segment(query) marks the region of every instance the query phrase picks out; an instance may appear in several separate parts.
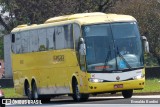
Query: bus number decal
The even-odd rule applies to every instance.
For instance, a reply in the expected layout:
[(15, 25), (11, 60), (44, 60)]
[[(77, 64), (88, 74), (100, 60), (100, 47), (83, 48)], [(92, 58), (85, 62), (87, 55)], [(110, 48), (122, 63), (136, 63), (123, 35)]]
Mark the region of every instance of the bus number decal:
[(64, 60), (64, 55), (56, 55), (58, 56), (53, 56), (53, 61), (56, 62), (63, 62)]

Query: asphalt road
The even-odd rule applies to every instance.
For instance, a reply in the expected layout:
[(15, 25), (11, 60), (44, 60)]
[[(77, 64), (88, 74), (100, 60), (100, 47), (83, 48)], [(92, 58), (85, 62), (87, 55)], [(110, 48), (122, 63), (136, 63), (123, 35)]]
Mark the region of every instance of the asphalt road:
[(51, 99), (51, 101), (47, 103), (43, 104), (35, 105), (8, 105), (5, 107), (107, 107), (105, 106), (114, 107), (136, 107), (134, 106), (139, 107), (159, 107), (160, 105), (160, 95), (147, 95), (143, 96), (133, 96), (132, 98), (128, 99), (124, 99), (124, 98), (120, 96), (108, 97), (90, 97), (90, 99), (88, 101), (84, 102), (79, 102), (77, 103), (72, 100), (73, 99), (69, 97), (59, 98)]

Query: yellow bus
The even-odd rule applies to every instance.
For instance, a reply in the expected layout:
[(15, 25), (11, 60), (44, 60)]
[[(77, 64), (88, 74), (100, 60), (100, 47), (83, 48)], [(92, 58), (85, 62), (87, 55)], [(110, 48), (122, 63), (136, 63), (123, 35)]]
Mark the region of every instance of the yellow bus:
[(46, 21), (42, 24), (24, 25), (20, 25), (15, 28), (11, 31), (11, 36), (12, 64), (14, 83), (15, 89), (18, 94), (24, 95), (30, 97), (28, 98), (37, 99), (42, 98), (49, 99), (55, 96), (62, 95), (67, 95), (72, 96), (75, 101), (83, 101), (88, 99), (90, 94), (108, 93), (112, 93), (121, 92), (124, 98), (131, 98), (134, 90), (144, 89), (145, 79), (145, 75), (143, 55), (142, 43), (138, 28), (136, 19), (131, 16), (127, 15), (108, 14), (97, 12), (93, 13), (82, 13), (62, 16), (51, 18)]

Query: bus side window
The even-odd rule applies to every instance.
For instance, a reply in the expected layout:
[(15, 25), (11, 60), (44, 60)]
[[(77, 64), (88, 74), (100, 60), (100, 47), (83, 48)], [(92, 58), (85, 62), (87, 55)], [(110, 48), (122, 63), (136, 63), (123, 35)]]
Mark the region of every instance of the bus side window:
[(47, 32), (46, 28), (42, 28), (44, 29), (40, 29), (39, 28), (38, 33), (39, 47), (39, 51), (45, 51), (46, 49), (46, 38)]
[(17, 53), (22, 53), (22, 45), (21, 47), (22, 43), (22, 37), (21, 33), (16, 33), (15, 40), (15, 51), (14, 49), (15, 53), (19, 54)]
[(13, 53), (16, 53), (16, 46), (15, 35), (17, 34), (12, 34), (11, 37), (11, 49)]
[(55, 48), (54, 43), (55, 43), (54, 39), (54, 35), (55, 31), (54, 27), (50, 27), (52, 28), (47, 28), (47, 32), (46, 43), (46, 48), (49, 50), (51, 50)]
[(57, 26), (59, 27), (55, 27), (55, 43), (56, 49), (64, 49), (66, 45), (65, 46), (66, 43), (65, 42), (64, 29), (62, 26)]
[(12, 43), (15, 43), (15, 34), (12, 34)]
[(78, 24), (73, 24), (73, 34), (75, 41), (75, 48), (78, 52), (78, 46), (79, 40), (81, 36), (81, 32), (80, 28)]
[(29, 36), (30, 39), (30, 52), (35, 52), (39, 51), (39, 47), (38, 36), (38, 32), (35, 28), (35, 30), (30, 30), (30, 35), (29, 33), (30, 37)]
[[(29, 41), (30, 43), (29, 38), (29, 31), (24, 31), (20, 33), (20, 38), (18, 39), (21, 39), (17, 45), (19, 48), (17, 49), (20, 49), (20, 52), (18, 53), (28, 53), (30, 50), (29, 44), (30, 45)], [(20, 48), (19, 45), (19, 44), (21, 44)]]
[(66, 46), (65, 48), (73, 49), (74, 48), (73, 39), (73, 29), (72, 31), (73, 28), (71, 24), (69, 25), (64, 25), (64, 29), (65, 33), (64, 31), (65, 36), (65, 40)]
[(20, 33), (14, 33), (16, 34), (12, 34), (11, 37), (11, 49), (13, 53), (20, 53), (21, 51), (21, 38)]

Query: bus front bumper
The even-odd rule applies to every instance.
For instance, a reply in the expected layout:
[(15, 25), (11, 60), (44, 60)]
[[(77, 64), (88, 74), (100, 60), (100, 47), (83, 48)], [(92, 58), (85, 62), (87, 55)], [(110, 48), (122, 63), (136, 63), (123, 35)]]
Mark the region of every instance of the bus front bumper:
[(138, 80), (131, 80), (127, 81), (111, 82), (105, 82), (97, 83), (89, 82), (88, 87), (88, 93), (97, 93), (110, 92), (114, 92), (112, 91), (117, 92), (115, 91), (119, 92), (117, 91), (129, 90), (133, 89), (134, 90), (143, 89), (145, 84), (145, 79), (140, 79)]

